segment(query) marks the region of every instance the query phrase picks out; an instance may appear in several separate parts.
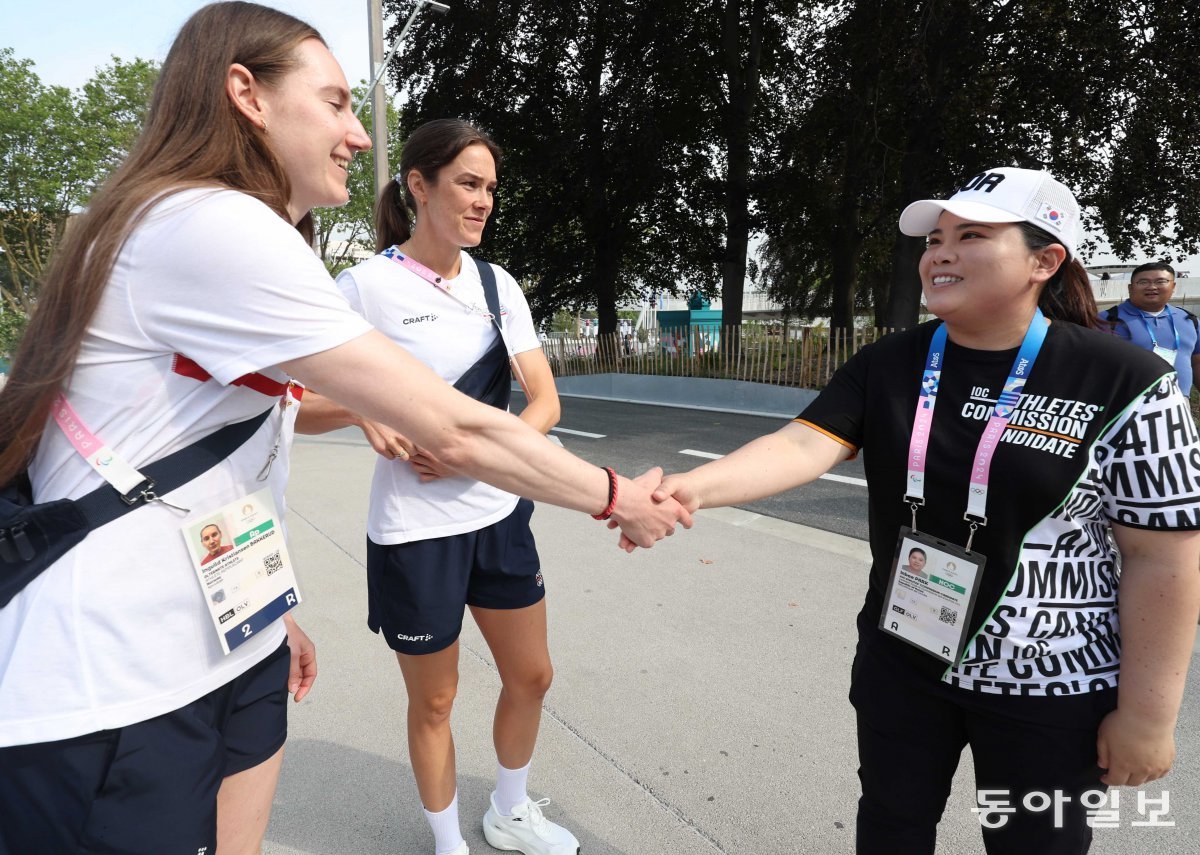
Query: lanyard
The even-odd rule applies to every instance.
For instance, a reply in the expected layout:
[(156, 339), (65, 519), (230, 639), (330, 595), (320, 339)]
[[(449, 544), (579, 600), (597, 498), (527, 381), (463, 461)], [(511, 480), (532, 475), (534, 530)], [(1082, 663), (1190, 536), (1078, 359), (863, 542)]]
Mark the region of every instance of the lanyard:
[[(971, 471), (967, 511), (963, 517), (971, 524), (966, 549), (970, 550), (971, 538), (979, 525), (987, 525), (986, 506), (991, 463), (1001, 437), (1010, 420), (1023, 388), (1047, 334), (1047, 327), (1041, 309), (1036, 309), (1006, 381), (980, 438)], [(911, 506), (913, 514), (912, 529), (916, 530), (916, 509), (924, 504), (926, 458), (941, 372), (944, 366), (947, 332), (944, 323), (935, 330), (928, 353), (917, 404), (908, 457), (908, 487), (903, 500)]]
[(59, 392), (53, 401), (52, 416), (59, 427), (78, 453), (96, 473), (117, 490), (124, 503), (132, 506), (140, 501), (151, 502), (155, 501), (184, 512), (189, 510), (168, 503), (154, 492), (155, 484), (154, 480), (145, 476), (90, 431), (63, 393)]
[(442, 277), (429, 268), (402, 253), (397, 245), (384, 250), (381, 254), (407, 269), (472, 312), (480, 315), (495, 325), (509, 358), (511, 369), (528, 400), (533, 400), (522, 371), (514, 356), (512, 348), (508, 341), (501, 319), (490, 312), (479, 308), (477, 304), (470, 304), (453, 293)]
[[(1145, 326), (1152, 343), (1152, 348), (1158, 348), (1159, 344), (1156, 337), (1152, 326), (1145, 312), (1138, 309), (1139, 314)], [(1170, 307), (1166, 306), (1165, 311), (1172, 328), (1175, 344), (1175, 351), (1180, 350), (1180, 337)]]
[(381, 254), (410, 271), (469, 310), (496, 324), (503, 338), (503, 332), (499, 319), (494, 317), (492, 313), (472, 303), (468, 303), (452, 292), (451, 288), (445, 283), (443, 278), (432, 270), (414, 259), (403, 254), (396, 245), (384, 250)]
[[(116, 489), (125, 503), (131, 505), (139, 501), (158, 502), (184, 512), (190, 511), (167, 502), (156, 494), (154, 480), (147, 477), (91, 432), (63, 393), (59, 392), (53, 401), (52, 416), (63, 433), (78, 453), (98, 475)], [(259, 473), (258, 480), (265, 480), (278, 453), (282, 438), (283, 424), (283, 419), (276, 435), (273, 448), (264, 467)], [(284, 388), (281, 405), (285, 408), (299, 402), (303, 387), (290, 382)]]

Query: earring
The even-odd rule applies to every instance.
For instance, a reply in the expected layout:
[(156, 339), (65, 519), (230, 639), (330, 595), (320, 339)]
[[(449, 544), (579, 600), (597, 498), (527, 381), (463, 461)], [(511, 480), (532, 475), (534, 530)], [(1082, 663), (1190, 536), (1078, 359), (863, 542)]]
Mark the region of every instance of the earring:
[(266, 118), (263, 118), (261, 124), (261, 130), (265, 133), (267, 130), (267, 123), (265, 119)]

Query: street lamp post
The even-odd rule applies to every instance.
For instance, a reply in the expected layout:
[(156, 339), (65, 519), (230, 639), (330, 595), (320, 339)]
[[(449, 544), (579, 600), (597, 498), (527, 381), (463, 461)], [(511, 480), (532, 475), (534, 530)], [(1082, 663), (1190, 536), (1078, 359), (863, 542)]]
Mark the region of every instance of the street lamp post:
[(377, 199), (390, 178), (387, 148), (387, 102), (386, 85), (383, 79), (385, 71), (417, 16), (426, 7), (439, 14), (445, 14), (450, 6), (433, 0), (419, 0), (387, 55), (383, 58), (383, 35), (382, 0), (368, 0), (370, 51), (370, 61), (373, 76), (366, 93), (355, 109), (355, 114), (359, 114), (369, 97), (372, 103), (372, 123), (371, 134), (374, 153), (375, 175), (374, 188)]

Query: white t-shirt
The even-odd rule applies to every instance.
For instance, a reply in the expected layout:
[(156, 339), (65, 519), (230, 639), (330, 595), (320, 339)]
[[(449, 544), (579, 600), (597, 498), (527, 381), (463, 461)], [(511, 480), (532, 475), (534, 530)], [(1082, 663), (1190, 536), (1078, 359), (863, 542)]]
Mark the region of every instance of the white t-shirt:
[[(0, 746), (51, 741), (139, 722), (182, 707), (240, 675), (275, 650), (286, 636), (280, 620), (227, 656), (222, 653), (180, 527), (241, 496), (269, 486), (282, 513), (288, 446), (297, 407), (280, 408), (278, 399), (230, 382), (255, 371), (285, 384), (288, 378), (273, 365), (338, 346), (367, 332), (371, 327), (349, 308), (298, 231), (259, 201), (230, 190), (195, 190), (176, 193), (150, 211), (125, 244), (83, 343), (66, 395), (90, 431), (137, 468), (230, 424), (275, 408), (259, 431), (227, 460), (164, 498), (193, 512), (187, 515), (158, 504), (142, 507), (91, 533), (85, 541), (40, 575), (0, 611)], [(103, 483), (52, 422), (48, 421), (30, 471), (36, 501), (80, 497)], [(174, 371), (177, 352), (199, 364), (213, 379), (202, 382)], [(263, 482), (256, 479), (281, 431), (281, 452)]]
[[(336, 281), (351, 306), (382, 332), (419, 358), (452, 385), (496, 342), (496, 326), (481, 314), (487, 304), (475, 262), (463, 251), (459, 276), (442, 282), (456, 297), (452, 297), (393, 260), (379, 254), (340, 274)], [(446, 477), (422, 484), (409, 462), (380, 458), (376, 461), (368, 518), (368, 535), (375, 543), (390, 545), (475, 531), (506, 517), (516, 505), (517, 496), (465, 476)], [(528, 305), (519, 286), (508, 273), (493, 264), (507, 346), (511, 355), (540, 348)]]

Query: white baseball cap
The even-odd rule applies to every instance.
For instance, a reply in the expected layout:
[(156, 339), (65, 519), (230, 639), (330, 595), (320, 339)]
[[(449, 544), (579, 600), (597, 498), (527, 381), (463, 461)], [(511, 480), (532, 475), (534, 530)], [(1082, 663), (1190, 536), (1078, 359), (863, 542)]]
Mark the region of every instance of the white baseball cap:
[(948, 200), (921, 200), (908, 205), (901, 214), (899, 224), (900, 231), (908, 236), (924, 237), (934, 230), (942, 212), (947, 211), (966, 220), (982, 223), (1028, 222), (1042, 229), (1064, 245), (1071, 257), (1075, 258), (1080, 217), (1079, 205), (1071, 191), (1045, 171), (1006, 167), (988, 170), (973, 177)]

